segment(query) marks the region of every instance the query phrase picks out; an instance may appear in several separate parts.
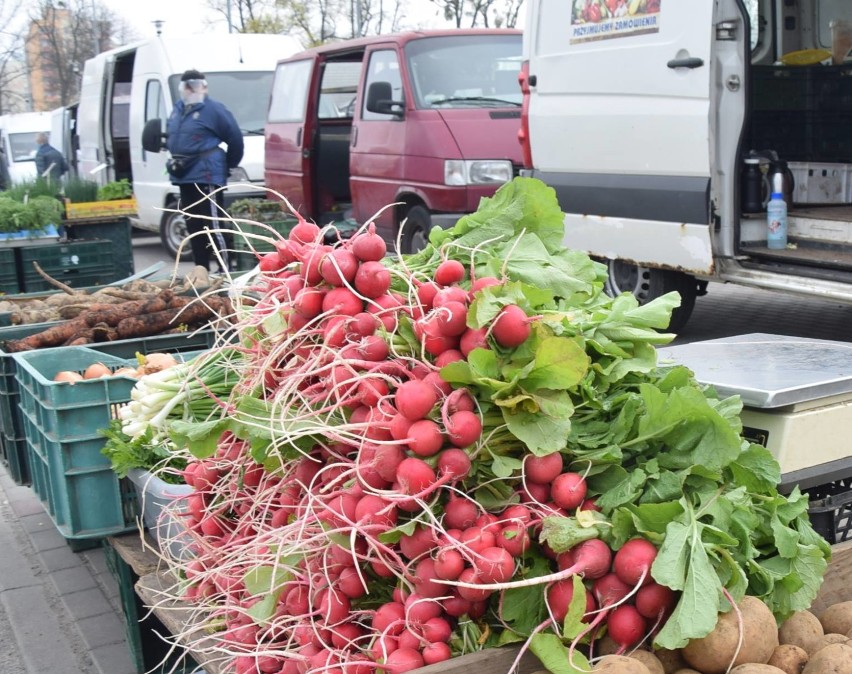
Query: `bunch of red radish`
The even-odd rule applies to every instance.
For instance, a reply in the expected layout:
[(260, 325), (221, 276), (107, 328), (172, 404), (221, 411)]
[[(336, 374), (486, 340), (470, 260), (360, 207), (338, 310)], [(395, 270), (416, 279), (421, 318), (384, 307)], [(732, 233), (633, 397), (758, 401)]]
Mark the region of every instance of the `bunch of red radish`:
[[(505, 306), (488, 328), (472, 329), (466, 324), (469, 304), (480, 289), (502, 283), (496, 278), (466, 279), (466, 268), (455, 259), (441, 262), (430, 280), (396, 276), (382, 263), (386, 243), (370, 229), (335, 247), (323, 245), (321, 229), (303, 220), (259, 262), (262, 273), (252, 292), (262, 295), (244, 325), (249, 359), (241, 394), (260, 391), (273, 416), (257, 425), (287, 428), (287, 440), (274, 442), (264, 466), (252, 459), (250, 444), (226, 432), (212, 457), (188, 464), (184, 478), (195, 490), (186, 503), (192, 560), (172, 560), (190, 582), (183, 594), (222, 624), (219, 647), (232, 655), (236, 674), (365, 674), (378, 670), (399, 674), (452, 657), (451, 644), (466, 624), (492, 613), (500, 621), (503, 589), (539, 583), (550, 620), (558, 626), (569, 610), (575, 573), (586, 578), (590, 631), (606, 622), (611, 636), (625, 649), (637, 643), (671, 610), (673, 596), (648, 579), (654, 546), (642, 540), (626, 544), (615, 556), (599, 539), (590, 540), (559, 556), (535, 541), (544, 517), (597, 508), (587, 497), (584, 476), (565, 469), (561, 453), (540, 457), (517, 450), (523, 469), (511, 479), (520, 501), (497, 512), (486, 512), (474, 499), (476, 463), (485, 442), (477, 402), (466, 389), (453, 389), (439, 375), (440, 368), (481, 348), (515, 349), (530, 336), (532, 319), (518, 305)], [(537, 579), (512, 581), (533, 550), (554, 559), (551, 583)], [(414, 354), (398, 336), (399, 324), (407, 323), (421, 347)], [(253, 579), (273, 568), (267, 592), (258, 593)], [(276, 330), (270, 316), (282, 317)]]

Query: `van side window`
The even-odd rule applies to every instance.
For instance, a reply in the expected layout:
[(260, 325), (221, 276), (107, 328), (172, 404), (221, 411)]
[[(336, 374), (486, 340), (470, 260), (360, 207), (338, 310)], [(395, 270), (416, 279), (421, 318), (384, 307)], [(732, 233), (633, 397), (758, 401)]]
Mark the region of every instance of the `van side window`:
[[(392, 101), (404, 101), (398, 54), (395, 50), (381, 50), (373, 52), (370, 56), (364, 91), (368, 91), (371, 83), (379, 81), (391, 83)], [(386, 120), (393, 119), (395, 115), (371, 112), (366, 109), (366, 93), (363, 97), (361, 115), (363, 120)]]
[(272, 88), (268, 118), (269, 122), (301, 122), (304, 118), (313, 61), (309, 60), (303, 60), (281, 64), (277, 67)]
[(162, 85), (158, 80), (149, 80), (146, 86), (145, 109), (145, 115), (144, 120), (147, 121), (158, 118), (163, 120), (164, 124), (167, 117), (167, 114)]
[(324, 63), (318, 105), (318, 119), (328, 119), (349, 118), (353, 117), (353, 109), (351, 105), (355, 98), (362, 68), (362, 64), (360, 60), (355, 61), (351, 60), (330, 60)]

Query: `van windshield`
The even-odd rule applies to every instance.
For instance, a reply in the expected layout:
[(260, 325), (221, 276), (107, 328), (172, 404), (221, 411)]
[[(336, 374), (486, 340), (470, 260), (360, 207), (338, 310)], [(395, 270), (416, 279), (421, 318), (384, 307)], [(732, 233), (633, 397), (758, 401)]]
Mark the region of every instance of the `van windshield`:
[[(214, 72), (205, 74), (208, 84), (208, 95), (223, 104), (234, 116), (244, 135), (262, 135), (263, 133), (273, 75), (272, 71), (256, 72)], [(168, 78), (173, 100), (179, 100), (178, 87), (181, 75), (174, 75)]]
[(38, 132), (29, 132), (25, 133), (11, 133), (8, 137), (13, 162), (19, 162), (34, 161), (37, 149), (36, 138)]
[(469, 35), (426, 38), (410, 41), (405, 48), (417, 108), (424, 109), (458, 107), (508, 107), (520, 106), (523, 97), (517, 80), (521, 65), (522, 39), (519, 35)]

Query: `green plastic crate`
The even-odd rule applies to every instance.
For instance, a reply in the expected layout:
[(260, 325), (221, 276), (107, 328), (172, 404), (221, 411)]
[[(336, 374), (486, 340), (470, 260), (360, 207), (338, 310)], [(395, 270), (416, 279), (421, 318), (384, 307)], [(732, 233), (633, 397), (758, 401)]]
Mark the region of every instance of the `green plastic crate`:
[(27, 293), (52, 289), (51, 285), (36, 272), (32, 262), (37, 262), (43, 271), (53, 278), (73, 287), (105, 284), (125, 277), (116, 270), (115, 261), (110, 242), (105, 240), (83, 240), (44, 246), (28, 246), (17, 248), (20, 276), (20, 285), (23, 292)]
[(15, 294), (20, 292), (19, 282), (16, 265), (15, 252), (13, 248), (0, 248), (0, 293), (7, 294)]
[[(3, 450), (13, 478), (17, 484), (27, 484), (29, 472), (27, 468), (28, 458), (21, 414), (18, 406), (19, 392), (16, 377), (16, 363), (12, 355), (2, 351), (3, 341), (23, 338), (41, 331), (57, 323), (41, 323), (0, 328), (0, 431), (4, 441)], [(123, 359), (133, 359), (137, 353), (169, 352), (173, 354), (199, 351), (211, 348), (215, 344), (216, 334), (213, 330), (204, 330), (192, 333), (171, 334), (93, 344), (88, 348)], [(69, 347), (55, 347), (49, 350), (64, 349)], [(19, 467), (17, 471), (12, 466)]]
[(295, 217), (281, 220), (264, 223), (267, 227), (254, 223), (242, 223), (234, 224), (234, 255), (236, 267), (236, 271), (246, 271), (252, 269), (257, 264), (258, 256), (274, 251), (274, 244), (249, 236), (243, 236), (243, 234), (254, 235), (276, 238), (268, 228), (270, 227), (281, 236), (286, 237), (298, 221)]
[(124, 278), (133, 274), (135, 270), (133, 258), (132, 237), (132, 227), (128, 217), (119, 217), (114, 219), (104, 218), (99, 218), (81, 222), (66, 222), (65, 227), (68, 239), (73, 241), (96, 240), (105, 240), (110, 242), (112, 258), (114, 262), (115, 271), (119, 278)]
[(27, 447), (33, 463), (46, 465), (47, 480), (36, 490), (60, 532), (66, 539), (84, 539), (99, 538), (134, 529), (137, 512), (135, 488), (125, 480), (119, 481), (106, 457), (100, 454), (106, 440), (100, 433), (118, 413), (118, 409), (129, 401), (135, 380), (125, 377), (114, 377), (83, 381), (72, 384), (51, 381), (59, 370), (84, 371), (92, 362), (100, 362), (114, 370), (127, 364), (126, 360), (83, 347), (64, 348), (14, 354)]

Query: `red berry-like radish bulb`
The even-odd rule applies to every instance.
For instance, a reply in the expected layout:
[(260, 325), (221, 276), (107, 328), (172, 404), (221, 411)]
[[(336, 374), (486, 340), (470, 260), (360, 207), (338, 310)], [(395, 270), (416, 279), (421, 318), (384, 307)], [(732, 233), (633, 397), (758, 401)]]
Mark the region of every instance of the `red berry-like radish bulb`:
[(527, 340), (531, 333), (528, 316), (518, 305), (508, 305), (502, 309), (494, 320), (491, 333), (499, 345), (506, 348), (515, 348)]
[(459, 262), (455, 260), (446, 260), (438, 265), (434, 275), (434, 279), (436, 283), (442, 286), (449, 286), (458, 283), (464, 279), (465, 275), (465, 270), (463, 265)]
[(657, 554), (657, 549), (651, 542), (641, 538), (635, 538), (628, 541), (616, 552), (613, 563), (613, 570), (622, 581), (632, 586), (636, 586), (644, 575), (643, 584), (651, 581), (650, 570)]
[(561, 452), (556, 452), (543, 456), (538, 456), (529, 454), (524, 458), (523, 465), (524, 474), (527, 482), (544, 485), (550, 485), (556, 477), (562, 473), (563, 467), (563, 460)]
[(582, 475), (572, 472), (562, 473), (555, 478), (551, 486), (551, 496), (554, 502), (560, 507), (570, 511), (579, 507), (585, 499), (587, 491), (587, 485)]

